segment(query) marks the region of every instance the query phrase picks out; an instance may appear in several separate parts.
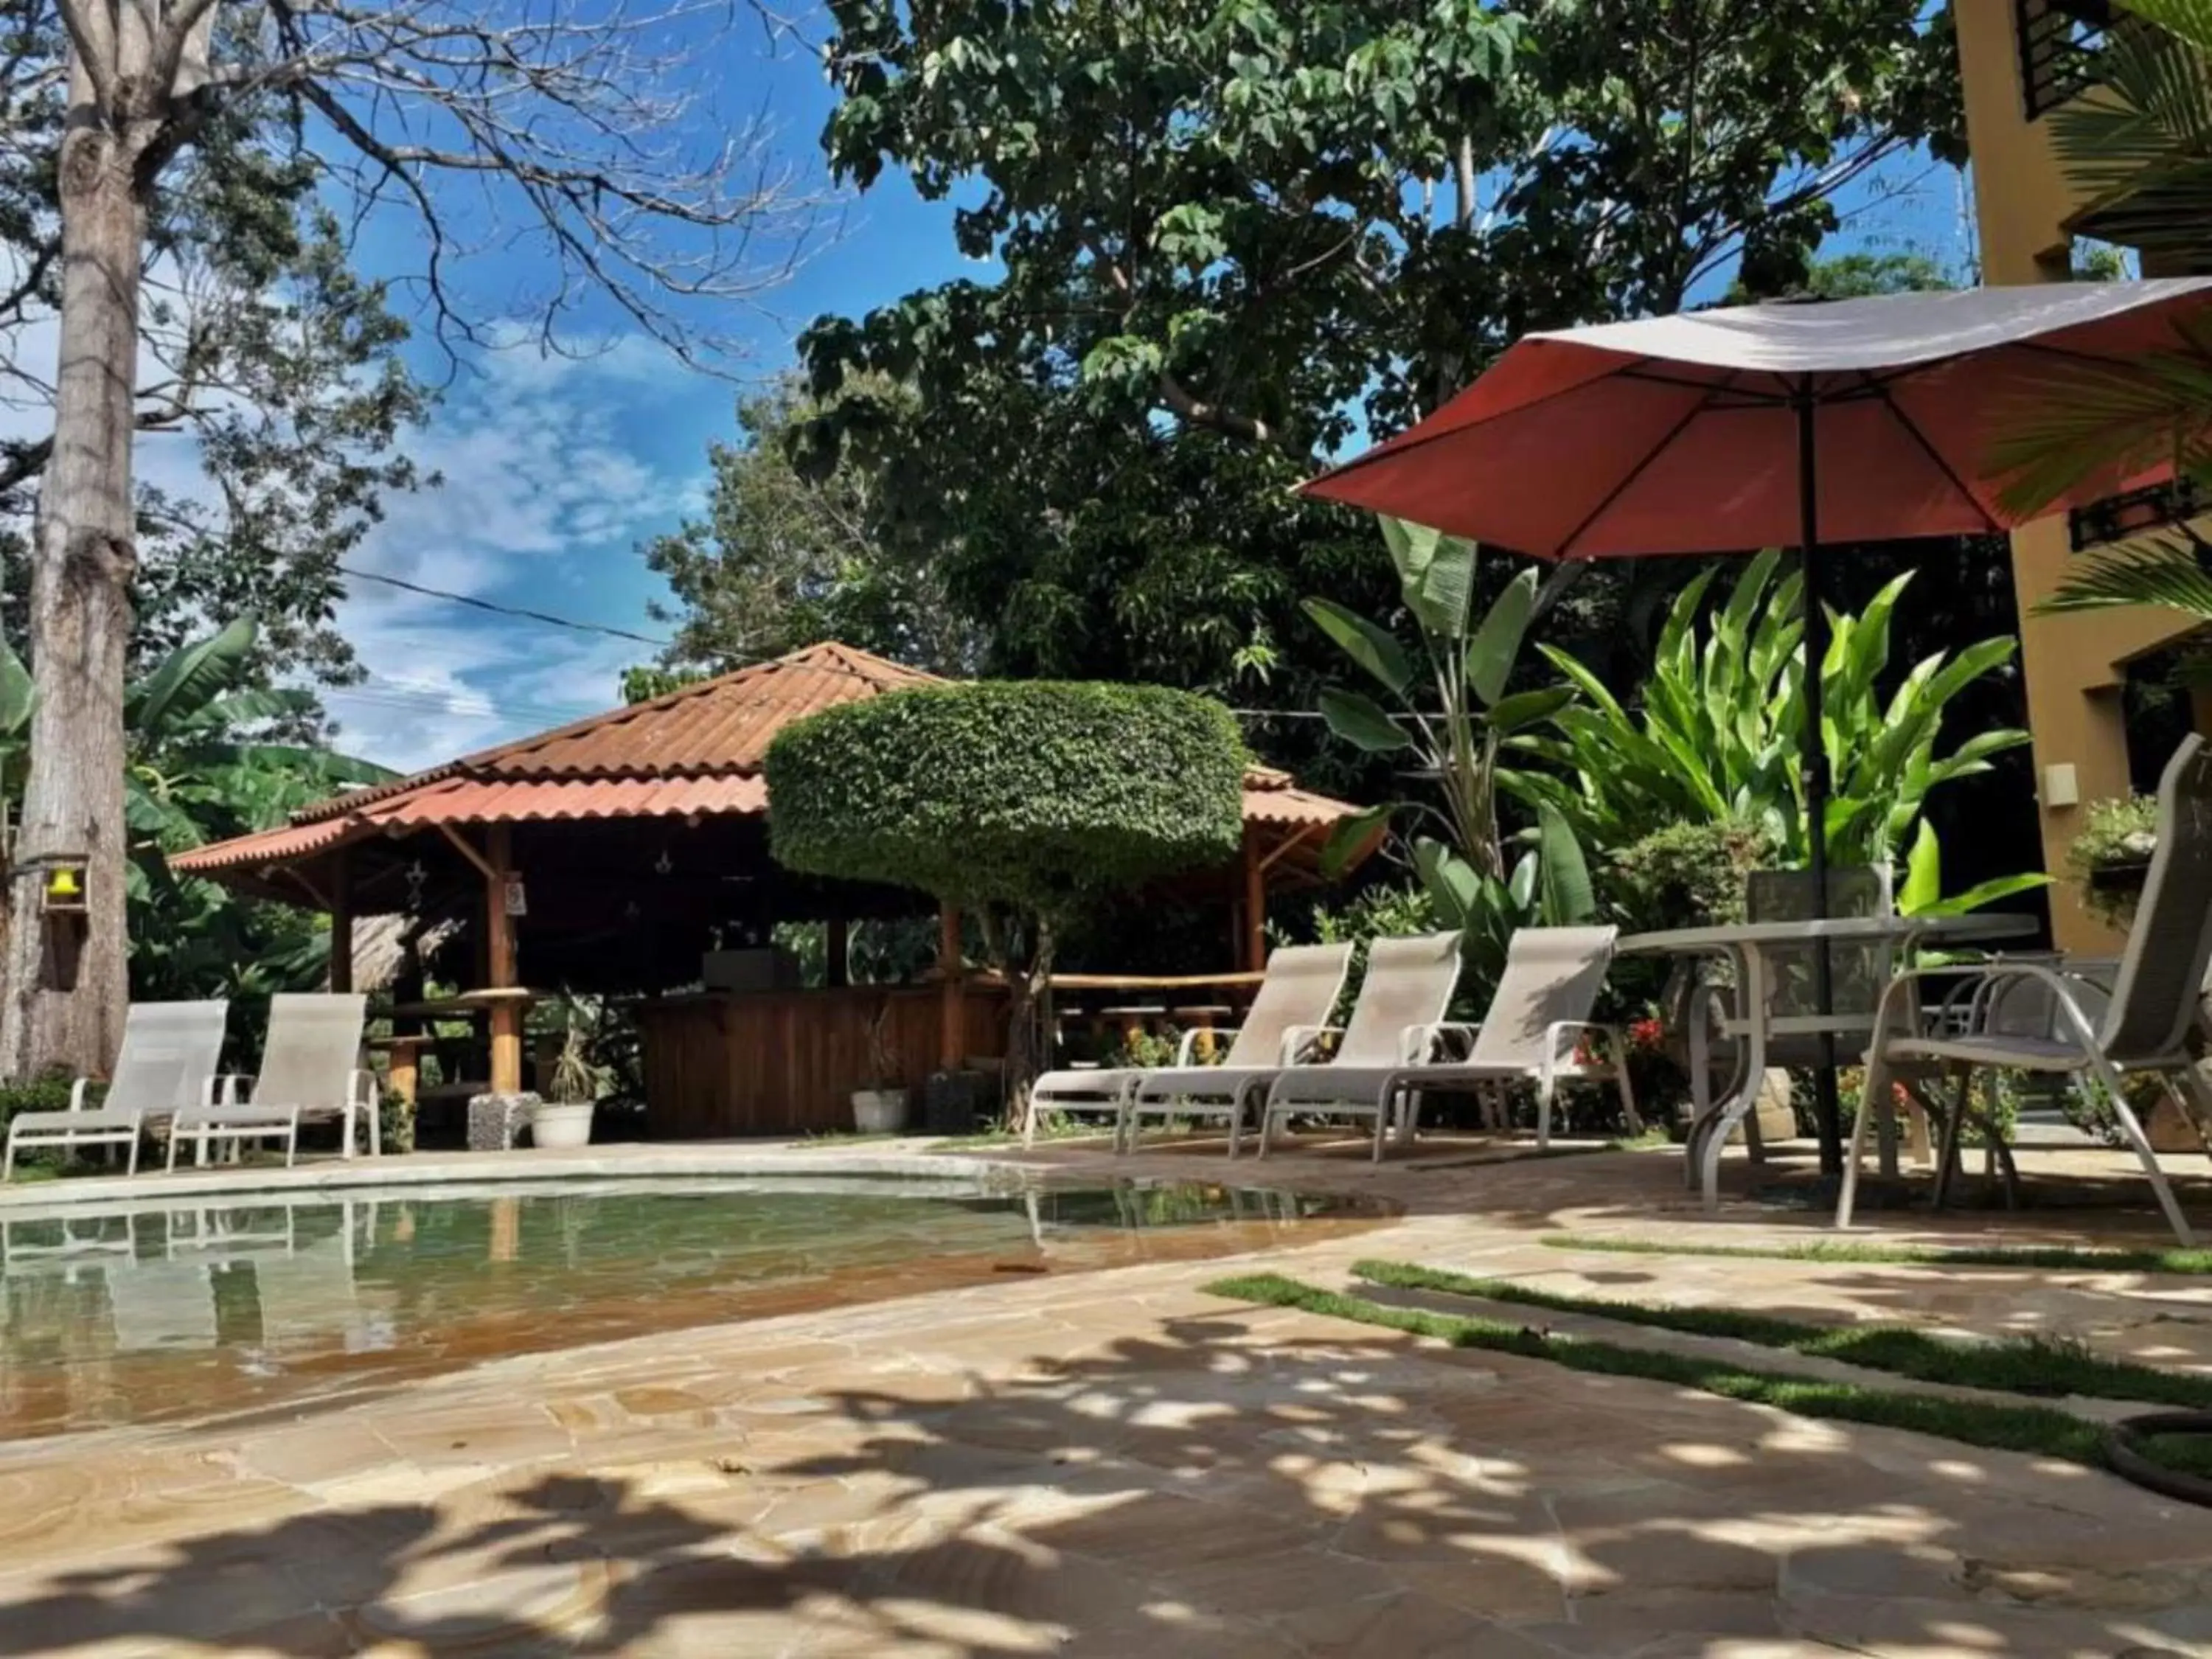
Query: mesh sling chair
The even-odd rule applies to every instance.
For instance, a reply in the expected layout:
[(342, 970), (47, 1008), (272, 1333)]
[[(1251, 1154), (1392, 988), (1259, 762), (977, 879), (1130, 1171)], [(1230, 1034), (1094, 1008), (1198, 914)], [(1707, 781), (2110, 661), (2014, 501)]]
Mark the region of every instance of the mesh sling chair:
[(1134, 1122), (1130, 1099), (1140, 1085), (1158, 1085), (1170, 1092), (1153, 1096), (1146, 1103), (1188, 1102), (1187, 1109), (1159, 1112), (1158, 1115), (1223, 1115), (1230, 1121), (1233, 1153), (1237, 1150), (1246, 1100), (1282, 1066), (1294, 1060), (1328, 1021), (1341, 994), (1352, 954), (1350, 944), (1285, 946), (1269, 954), (1262, 983), (1218, 1066), (1192, 1066), (1196, 1032), (1184, 1034), (1175, 1067), (1075, 1070), (1049, 1072), (1033, 1085), (1028, 1128), (1032, 1133), (1039, 1110), (1107, 1114), (1114, 1117), (1117, 1152), (1133, 1144)]
[[(1936, 1065), (1950, 1072), (1958, 1091), (1946, 1141), (1955, 1139), (1976, 1069), (1987, 1067), (2093, 1080), (2104, 1087), (2122, 1136), (2136, 1155), (2169, 1225), (2185, 1246), (2194, 1237), (2124, 1091), (2130, 1075), (2153, 1075), (2212, 1152), (2212, 1088), (2197, 1069), (2188, 1042), (2202, 1019), (2202, 988), (2212, 951), (2212, 752), (2200, 736), (2191, 735), (2171, 758), (2160, 784), (2157, 841), (2132, 928), (2101, 1015), (2093, 1012), (2103, 988), (2059, 966), (2026, 962), (1996, 963), (1971, 977), (1963, 1000), (1967, 1018), (1930, 1029), (1918, 1005), (1918, 982), (1934, 969), (1896, 975), (1884, 995), (1867, 1059), (1866, 1098), (1879, 1098), (1899, 1070)], [(1873, 1111), (1858, 1113), (1836, 1216), (1837, 1226), (1849, 1226), (1855, 1206), (1858, 1171)], [(2041, 987), (2048, 1021), (2020, 1018), (2018, 991), (2023, 981)]]

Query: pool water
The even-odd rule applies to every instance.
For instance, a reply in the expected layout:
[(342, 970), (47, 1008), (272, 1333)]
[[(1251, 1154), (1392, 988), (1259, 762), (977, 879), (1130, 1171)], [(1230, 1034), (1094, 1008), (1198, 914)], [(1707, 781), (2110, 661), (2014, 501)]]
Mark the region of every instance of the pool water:
[(111, 1425), (226, 1418), (383, 1388), (489, 1358), (1030, 1274), (1231, 1253), (1281, 1241), (1287, 1231), (1368, 1225), (1373, 1212), (1343, 1200), (1192, 1183), (998, 1190), (963, 1182), (792, 1177), (689, 1182), (531, 1182), (70, 1205), (0, 1218), (0, 1440)]

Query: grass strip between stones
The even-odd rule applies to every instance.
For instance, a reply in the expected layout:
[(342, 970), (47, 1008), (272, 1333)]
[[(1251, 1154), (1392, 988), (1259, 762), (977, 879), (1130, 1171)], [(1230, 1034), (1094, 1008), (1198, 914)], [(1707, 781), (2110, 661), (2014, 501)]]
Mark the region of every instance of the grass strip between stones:
[(2065, 1247), (1924, 1247), (1824, 1241), (1790, 1245), (1744, 1246), (1638, 1240), (1609, 1237), (1570, 1234), (1545, 1236), (1539, 1242), (1553, 1249), (1623, 1255), (1776, 1260), (1880, 1265), (2013, 1267), (2064, 1271), (2105, 1271), (2186, 1275), (2212, 1274), (2212, 1250), (2196, 1249), (2116, 1249)]
[(2073, 1344), (2034, 1337), (1990, 1342), (1949, 1340), (1911, 1328), (1881, 1324), (1824, 1325), (1729, 1309), (1643, 1304), (1538, 1289), (1510, 1280), (1475, 1277), (1413, 1265), (1369, 1260), (1355, 1263), (1354, 1273), (1377, 1285), (1463, 1296), (1697, 1335), (1724, 1338), (1891, 1373), (1914, 1380), (2033, 1396), (2078, 1396), (2212, 1409), (2212, 1377), (2106, 1358)]
[(1275, 1273), (1227, 1278), (1206, 1286), (1210, 1293), (1232, 1300), (1299, 1310), (1442, 1340), (1454, 1346), (1547, 1361), (1586, 1373), (1642, 1378), (1783, 1410), (1802, 1417), (1909, 1430), (1983, 1448), (2045, 1456), (2101, 1468), (2100, 1426), (2053, 1407), (2027, 1404), (2011, 1406), (1962, 1401), (1751, 1369), (1733, 1363), (1547, 1333), (1498, 1321), (1388, 1306), (1362, 1297), (1316, 1288)]

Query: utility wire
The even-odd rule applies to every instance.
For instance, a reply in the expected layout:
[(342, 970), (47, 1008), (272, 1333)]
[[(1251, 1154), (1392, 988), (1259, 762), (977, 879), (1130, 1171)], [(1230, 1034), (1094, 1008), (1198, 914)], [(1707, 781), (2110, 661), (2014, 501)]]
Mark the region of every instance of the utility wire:
[(543, 624), (622, 639), (658, 648), (669, 648), (674, 642), (605, 624), (584, 621), (526, 608), (509, 605), (473, 596), (430, 586), (394, 576), (341, 564), (337, 568), (340, 573), (356, 580), (371, 581), (422, 596), (442, 600), (486, 612), (532, 621)]
[[(617, 638), (662, 649), (672, 648), (674, 641), (615, 627), (505, 604), (341, 564), (337, 569), (347, 576), (486, 612), (586, 633)], [(444, 694), (426, 688), (401, 690), (394, 682), (383, 683), (393, 690), (386, 696), (411, 692), (427, 704), (432, 702), (456, 713), (467, 713), (487, 718), (532, 711), (489, 704), (458, 709)], [(1318, 720), (1325, 718), (1319, 711), (1230, 706), (1228, 712), (1239, 718), (1255, 720)], [(321, 695), (347, 695), (346, 688), (331, 688)], [(368, 695), (356, 690), (349, 695), (366, 702)], [(768, 659), (755, 659), (739, 662), (740, 667)]]

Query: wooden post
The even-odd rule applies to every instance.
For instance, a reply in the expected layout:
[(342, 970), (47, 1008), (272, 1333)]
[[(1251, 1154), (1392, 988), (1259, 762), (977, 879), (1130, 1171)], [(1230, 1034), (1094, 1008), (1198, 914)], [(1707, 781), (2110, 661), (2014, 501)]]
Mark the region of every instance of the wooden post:
[(1267, 952), (1266, 936), (1266, 878), (1256, 833), (1248, 825), (1243, 842), (1245, 951), (1247, 970), (1256, 972), (1265, 970)]
[(826, 940), (826, 960), (825, 985), (830, 988), (842, 988), (849, 985), (849, 921), (842, 916), (830, 920), (825, 925)]
[(959, 1070), (965, 1058), (965, 1018), (961, 948), (961, 914), (957, 908), (946, 903), (940, 908), (940, 933), (938, 963), (941, 1000), (939, 1070)]
[[(511, 830), (505, 824), (492, 824), (488, 830), (487, 926), (487, 989), (513, 989), (517, 979), (514, 925), (506, 908), (506, 885), (512, 869)], [(522, 1088), (522, 1006), (517, 999), (500, 999), (492, 1004), (489, 1014), (491, 1036), (490, 1089), (494, 1094), (517, 1094)]]
[(332, 852), (330, 877), (331, 951), (328, 980), (331, 992), (350, 993), (354, 988), (353, 916), (347, 848), (342, 846)]

